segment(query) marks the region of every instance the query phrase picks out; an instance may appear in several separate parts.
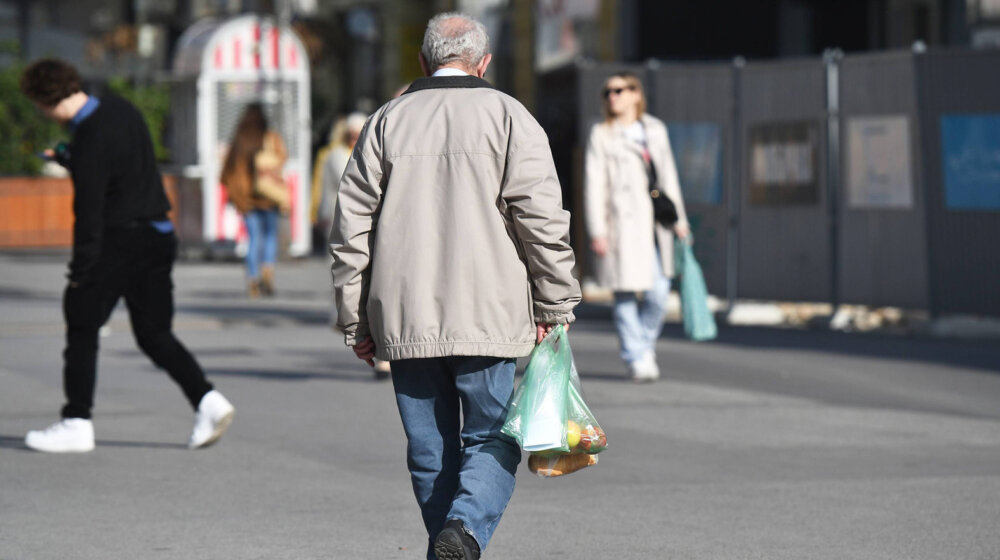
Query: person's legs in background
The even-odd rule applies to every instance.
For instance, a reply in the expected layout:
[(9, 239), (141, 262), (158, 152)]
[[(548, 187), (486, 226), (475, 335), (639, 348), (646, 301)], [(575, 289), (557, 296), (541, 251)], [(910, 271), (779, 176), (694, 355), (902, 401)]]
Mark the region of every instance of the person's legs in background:
[(248, 287), (248, 294), (251, 299), (257, 299), (260, 295), (260, 256), (262, 240), (262, 233), (263, 223), (262, 212), (258, 210), (254, 210), (244, 214), (243, 217), (248, 236), (248, 245), (245, 259)]
[(391, 364), (387, 361), (377, 359), (374, 359), (375, 364), (373, 370), (374, 380), (380, 381), (388, 379), (391, 373)]
[(620, 355), (623, 361), (627, 364), (630, 377), (635, 381), (643, 381), (651, 378), (655, 378), (646, 358), (649, 351), (649, 338), (641, 317), (641, 307), (636, 292), (615, 292), (613, 314), (620, 347)]
[(662, 330), (663, 323), (668, 307), (670, 288), (670, 280), (663, 272), (660, 253), (658, 248), (654, 265), (654, 281), (653, 288), (645, 292), (643, 300), (639, 310), (639, 319), (645, 343), (646, 350), (641, 358), (654, 379), (659, 377), (659, 369), (656, 362), (655, 349), (657, 340)]
[(274, 274), (278, 251), (278, 228), (279, 214), (277, 210), (262, 210), (262, 243), (260, 267), (260, 291), (263, 296), (270, 297), (275, 294)]

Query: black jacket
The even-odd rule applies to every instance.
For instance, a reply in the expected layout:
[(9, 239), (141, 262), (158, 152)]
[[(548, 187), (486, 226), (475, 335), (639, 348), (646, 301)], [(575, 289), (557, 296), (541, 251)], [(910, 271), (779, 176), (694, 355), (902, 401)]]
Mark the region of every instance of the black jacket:
[(75, 130), (69, 147), (71, 160), (69, 165), (74, 187), (73, 207), (75, 216), (73, 254), (70, 266), (70, 280), (80, 282), (88, 281), (103, 252), (104, 233), (106, 229), (132, 226), (140, 222), (164, 217), (170, 208), (156, 163), (149, 131), (141, 114), (135, 106), (120, 97), (109, 95), (102, 98), (96, 110), (79, 124)]

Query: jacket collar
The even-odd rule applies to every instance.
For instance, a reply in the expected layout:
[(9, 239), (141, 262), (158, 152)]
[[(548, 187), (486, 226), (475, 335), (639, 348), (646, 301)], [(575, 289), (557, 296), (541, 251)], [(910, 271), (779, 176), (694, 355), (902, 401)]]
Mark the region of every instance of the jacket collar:
[(431, 89), (458, 88), (483, 88), (496, 89), (492, 84), (476, 76), (440, 76), (436, 77), (425, 77), (419, 78), (413, 82), (403, 95), (417, 91)]

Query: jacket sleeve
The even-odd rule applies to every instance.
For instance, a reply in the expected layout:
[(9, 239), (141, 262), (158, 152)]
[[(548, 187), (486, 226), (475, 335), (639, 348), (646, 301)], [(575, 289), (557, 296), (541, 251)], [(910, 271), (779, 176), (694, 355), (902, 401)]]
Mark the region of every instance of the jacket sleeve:
[(74, 193), (73, 200), (74, 221), (73, 232), (73, 249), (69, 277), (72, 282), (84, 283), (94, 280), (90, 276), (100, 257), (104, 225), (104, 210), (106, 193), (111, 179), (110, 166), (106, 161), (104, 139), (91, 134), (74, 138), (71, 155), (72, 159), (71, 167)]
[(664, 141), (665, 151), (662, 158), (663, 164), (663, 169), (658, 171), (662, 177), (659, 182), (662, 188), (665, 189), (666, 193), (674, 203), (678, 214), (678, 223), (688, 224), (688, 220), (684, 203), (676, 165), (668, 133), (665, 125), (663, 125), (662, 132)]
[(502, 200), (513, 224), (514, 233), (525, 258), (532, 287), (534, 321), (538, 323), (557, 324), (571, 323), (575, 318), (572, 311), (581, 299), (580, 285), (572, 273), (575, 263), (574, 253), (569, 244), (570, 213), (563, 209), (561, 189), (545, 133), (534, 120), (530, 118), (530, 123), (513, 122), (505, 175), (501, 186)]
[(333, 258), (332, 272), (337, 312), (337, 326), (345, 335), (345, 343), (351, 347), (362, 341), (369, 333), (366, 308), (370, 275), (370, 262), (378, 211), (383, 191), (383, 175), (381, 149), (376, 121), (373, 117), (366, 124), (352, 154), (340, 183), (335, 214), (329, 242), (329, 251)]
[(607, 238), (607, 207), (608, 193), (606, 159), (606, 155), (603, 151), (598, 138), (599, 131), (598, 125), (594, 125), (591, 129), (585, 153), (585, 180), (584, 191), (585, 213), (587, 232), (591, 239)]

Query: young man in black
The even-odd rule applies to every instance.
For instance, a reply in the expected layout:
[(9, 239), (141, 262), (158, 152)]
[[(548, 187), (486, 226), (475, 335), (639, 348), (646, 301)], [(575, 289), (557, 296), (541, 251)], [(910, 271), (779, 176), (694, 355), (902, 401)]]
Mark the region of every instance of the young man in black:
[(193, 449), (213, 444), (225, 431), (233, 419), (234, 407), (208, 382), (196, 360), (172, 334), (173, 300), (171, 275), (178, 243), (167, 214), (170, 208), (154, 158), (151, 137), (139, 111), (124, 99), (111, 95), (98, 99), (82, 92), (79, 74), (69, 63), (47, 58), (29, 66), (21, 77), (21, 90), (48, 117), (67, 126), (73, 137), (67, 149), (52, 155), (70, 170), (74, 187), (73, 211), (75, 216), (72, 258), (63, 303), (67, 329), (63, 377), (67, 402), (61, 412), (62, 419), (48, 428), (27, 433), (26, 446), (44, 452), (85, 452), (94, 449), (94, 432), (91, 417), (95, 387), (99, 328), (105, 323), (120, 297), (125, 299), (137, 345), (180, 386), (197, 414), (189, 445)]

